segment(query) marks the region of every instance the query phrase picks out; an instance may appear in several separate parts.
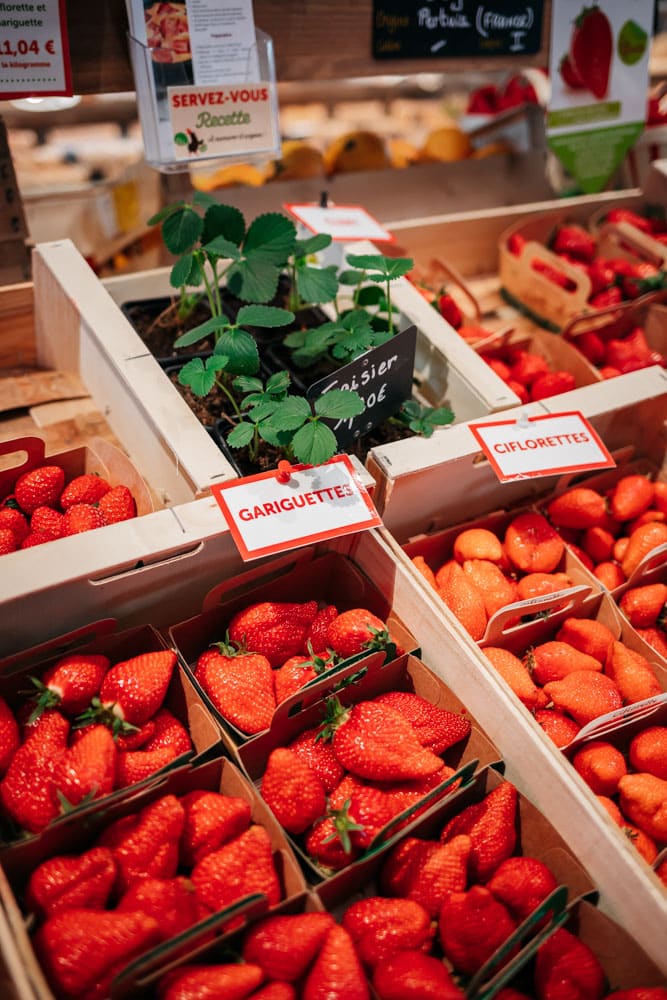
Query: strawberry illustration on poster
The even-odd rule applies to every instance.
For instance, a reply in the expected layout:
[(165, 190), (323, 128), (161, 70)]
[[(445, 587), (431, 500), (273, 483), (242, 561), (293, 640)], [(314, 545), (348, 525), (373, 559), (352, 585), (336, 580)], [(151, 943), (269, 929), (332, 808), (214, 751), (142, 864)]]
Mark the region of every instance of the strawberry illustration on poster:
[(646, 116), (650, 43), (654, 5), (653, 0), (587, 0), (553, 0), (551, 22), (550, 71), (552, 91), (547, 113), (547, 143), (584, 193), (596, 193), (603, 189), (643, 130)]

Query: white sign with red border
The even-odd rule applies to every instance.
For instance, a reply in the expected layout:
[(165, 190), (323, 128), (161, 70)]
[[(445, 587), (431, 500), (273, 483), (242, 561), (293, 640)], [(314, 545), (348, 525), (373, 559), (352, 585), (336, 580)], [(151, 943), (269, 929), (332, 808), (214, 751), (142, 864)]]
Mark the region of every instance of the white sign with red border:
[(614, 467), (616, 463), (595, 431), (580, 412), (571, 412), (534, 416), (523, 415), (517, 420), (504, 420), (470, 423), (469, 427), (482, 448), (500, 481), (504, 481)]
[(331, 203), (325, 207), (315, 204), (286, 203), (284, 207), (312, 232), (328, 234), (336, 241), (373, 240), (384, 242), (394, 242), (396, 238), (360, 205), (344, 205)]
[(0, 99), (6, 100), (27, 97), (68, 96), (73, 94), (67, 28), (65, 0), (44, 0), (39, 3), (34, 2), (0, 5), (0, 13), (6, 16), (0, 18)]
[(278, 469), (222, 484), (212, 485), (212, 492), (226, 520), (243, 559), (249, 560), (318, 542), (327, 539), (380, 526), (382, 522), (367, 492), (358, 479), (348, 455), (337, 455), (326, 464), (315, 466), (293, 466), (289, 468), (289, 479), (285, 482)]

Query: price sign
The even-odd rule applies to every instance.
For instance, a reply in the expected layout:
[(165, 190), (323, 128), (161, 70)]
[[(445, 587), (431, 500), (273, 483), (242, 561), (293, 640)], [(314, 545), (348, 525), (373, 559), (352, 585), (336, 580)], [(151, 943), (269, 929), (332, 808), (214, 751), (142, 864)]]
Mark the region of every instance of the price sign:
[(0, 2), (0, 99), (4, 100), (35, 96), (67, 96), (72, 94), (71, 74), (65, 12), (65, 0), (44, 0), (40, 3), (24, 2), (19, 4)]
[(329, 204), (325, 207), (321, 205), (288, 203), (284, 207), (304, 225), (314, 233), (324, 233), (339, 241), (370, 240), (385, 242), (395, 242), (395, 237), (360, 205)]

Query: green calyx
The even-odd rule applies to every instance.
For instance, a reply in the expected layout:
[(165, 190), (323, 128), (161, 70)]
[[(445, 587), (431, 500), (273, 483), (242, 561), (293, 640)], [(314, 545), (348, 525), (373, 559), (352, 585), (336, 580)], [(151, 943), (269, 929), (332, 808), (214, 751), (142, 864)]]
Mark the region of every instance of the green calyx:
[(330, 818), (334, 827), (334, 831), (321, 842), (325, 844), (339, 840), (345, 853), (351, 853), (352, 847), (350, 833), (355, 832), (364, 832), (364, 826), (357, 823), (349, 815), (349, 810), (351, 803), (349, 799), (345, 801), (340, 809), (328, 808), (326, 814), (326, 818)]
[(35, 700), (35, 705), (28, 719), (28, 725), (34, 724), (46, 710), (54, 708), (60, 704), (61, 700), (60, 696), (48, 688), (38, 678), (31, 676), (29, 679), (37, 691), (31, 693), (32, 700)]
[(344, 706), (336, 696), (326, 699), (325, 706), (325, 714), (317, 735), (316, 740), (331, 741), (336, 731), (349, 717), (349, 709)]
[(91, 701), (90, 706), (76, 718), (73, 724), (73, 728), (77, 729), (92, 725), (99, 724), (107, 726), (116, 740), (120, 735), (124, 736), (139, 732), (139, 728), (123, 719), (114, 711), (116, 703), (104, 705), (96, 695)]

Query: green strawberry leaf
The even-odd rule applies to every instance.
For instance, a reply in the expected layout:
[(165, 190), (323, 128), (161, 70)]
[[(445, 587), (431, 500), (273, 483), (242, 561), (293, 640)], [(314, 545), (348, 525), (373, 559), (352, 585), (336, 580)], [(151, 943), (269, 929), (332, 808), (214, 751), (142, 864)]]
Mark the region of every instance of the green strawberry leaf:
[(292, 440), (292, 449), (297, 460), (305, 464), (316, 465), (322, 464), (334, 455), (337, 449), (337, 440), (330, 428), (319, 420), (309, 420), (294, 436)]
[(226, 440), (227, 444), (233, 448), (239, 448), (247, 446), (252, 440), (254, 435), (255, 429), (253, 424), (242, 421), (227, 435)]
[(195, 245), (199, 239), (203, 228), (203, 222), (200, 216), (190, 206), (184, 206), (166, 217), (162, 226), (162, 236), (167, 249), (175, 255), (181, 255)]
[(299, 295), (302, 301), (318, 304), (335, 300), (338, 289), (337, 268), (333, 265), (320, 268), (309, 265), (304, 265), (297, 268), (296, 273), (296, 284)]
[(329, 419), (346, 419), (359, 415), (364, 412), (365, 405), (358, 393), (348, 390), (333, 389), (316, 399), (314, 409), (319, 416)]
[(295, 317), (293, 312), (285, 309), (263, 305), (248, 305), (240, 308), (237, 315), (236, 323), (241, 326), (256, 326), (264, 328), (277, 328), (285, 326), (294, 321)]
[(278, 266), (284, 266), (295, 247), (296, 237), (296, 229), (294, 225), (286, 216), (279, 213), (266, 213), (259, 216), (251, 223), (246, 236), (243, 249), (248, 259), (252, 258), (253, 262), (263, 261)]
[(232, 374), (239, 375), (253, 375), (259, 370), (259, 356), (256, 342), (250, 334), (240, 329), (228, 329), (221, 334), (216, 344), (215, 352), (228, 356), (227, 370)]

